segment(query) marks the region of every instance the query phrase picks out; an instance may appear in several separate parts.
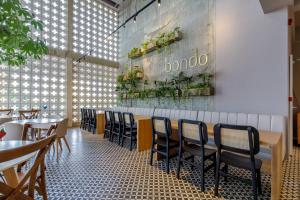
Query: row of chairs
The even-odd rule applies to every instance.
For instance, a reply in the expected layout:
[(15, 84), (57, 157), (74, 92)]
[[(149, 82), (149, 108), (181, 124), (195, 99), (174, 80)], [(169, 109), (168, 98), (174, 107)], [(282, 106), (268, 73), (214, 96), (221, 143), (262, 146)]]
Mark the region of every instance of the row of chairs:
[[(257, 194), (262, 194), (261, 185), (261, 171), (262, 161), (254, 157), (260, 150), (259, 137), (259, 132), (254, 127), (248, 126), (231, 125), (225, 124), (216, 124), (214, 127), (214, 135), (215, 147), (207, 147), (208, 140), (207, 125), (203, 122), (199, 121), (182, 119), (178, 121), (178, 133), (179, 141), (172, 138), (172, 131), (171, 122), (169, 118), (153, 116), (152, 119), (152, 143), (150, 157), (150, 164), (153, 165), (154, 152), (160, 156), (165, 158), (167, 173), (170, 171), (170, 159), (174, 158), (178, 159), (176, 175), (178, 179), (183, 162), (190, 164), (192, 171), (195, 167), (200, 168), (201, 174), (201, 190), (205, 191), (205, 173), (213, 168), (215, 180), (215, 195), (218, 196), (219, 189), (220, 176), (223, 176), (226, 182), (228, 176), (233, 177), (228, 174), (228, 166), (240, 168), (250, 171), (252, 176), (253, 199), (257, 199)], [(111, 142), (116, 134), (118, 137), (118, 144), (123, 145), (125, 137), (130, 138), (130, 150), (132, 150), (132, 143), (136, 141), (137, 129), (133, 114), (128, 112), (120, 113), (122, 112), (105, 111), (105, 132), (104, 137), (109, 137)], [(200, 164), (195, 163), (195, 157), (200, 158)], [(221, 168), (221, 163), (224, 166)]]
[(81, 121), (80, 128), (85, 129), (83, 130), (87, 130), (89, 131), (94, 133), (92, 134), (95, 134), (97, 126), (97, 120), (96, 109), (82, 108), (81, 109)]
[[(199, 167), (201, 171), (201, 188), (203, 192), (205, 189), (205, 172), (213, 168), (214, 169), (215, 183), (215, 195), (218, 196), (218, 191), (220, 179), (220, 176), (225, 176), (224, 180), (227, 181), (227, 177), (231, 177), (228, 172), (228, 166), (231, 166), (251, 171), (252, 177), (253, 199), (257, 199), (257, 194), (262, 194), (261, 185), (261, 177), (260, 170), (263, 162), (254, 156), (259, 153), (260, 148), (259, 141), (259, 132), (254, 128), (250, 126), (243, 126), (223, 124), (216, 124), (214, 127), (214, 134), (215, 148), (211, 148), (207, 147), (208, 137), (206, 123), (199, 121), (181, 119), (178, 123), (179, 131), (178, 129), (179, 142), (171, 138), (172, 132), (170, 119), (162, 117), (152, 117), (152, 127), (153, 131), (151, 153), (150, 164), (153, 165), (153, 155), (155, 152), (166, 158), (167, 166), (167, 173), (169, 173), (169, 159), (173, 156), (170, 154), (171, 149), (178, 148), (179, 152), (177, 156), (178, 160), (177, 171), (177, 177), (179, 178), (181, 165), (184, 161), (190, 164), (192, 169), (195, 167)], [(195, 164), (195, 156), (200, 157), (200, 165)], [(206, 160), (211, 160), (213, 164), (205, 165)], [(221, 169), (221, 163), (225, 166)]]
[(136, 143), (137, 139), (137, 128), (136, 123), (135, 123), (133, 114), (128, 112), (120, 113), (122, 112), (105, 111), (105, 123), (104, 138), (108, 137), (109, 141), (113, 142), (114, 141), (114, 137), (117, 136), (118, 140), (118, 144), (122, 146), (123, 148), (125, 139), (129, 139), (130, 141), (130, 152), (133, 148), (133, 144)]

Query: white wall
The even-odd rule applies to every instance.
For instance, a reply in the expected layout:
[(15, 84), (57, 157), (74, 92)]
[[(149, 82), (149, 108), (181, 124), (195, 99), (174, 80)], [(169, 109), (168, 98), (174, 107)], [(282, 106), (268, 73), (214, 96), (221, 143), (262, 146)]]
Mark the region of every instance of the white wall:
[(267, 14), (263, 13), (260, 3), (256, 0), (217, 0), (216, 9), (216, 86), (215, 107), (216, 111), (259, 113), (278, 114), (288, 116), (288, 28), (287, 24), (288, 14), (288, 10), (284, 9)]

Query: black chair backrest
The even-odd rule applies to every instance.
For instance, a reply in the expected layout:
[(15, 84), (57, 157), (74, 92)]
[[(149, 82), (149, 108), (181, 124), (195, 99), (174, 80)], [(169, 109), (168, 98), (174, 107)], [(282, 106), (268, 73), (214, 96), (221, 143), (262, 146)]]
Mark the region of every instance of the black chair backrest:
[(96, 113), (96, 109), (92, 109), (92, 116), (93, 122), (96, 122), (97, 114)]
[(131, 128), (133, 128), (135, 121), (134, 123), (134, 118), (133, 113), (128, 112), (124, 112), (123, 115), (124, 126)]
[(152, 119), (152, 126), (153, 136), (158, 135), (161, 137), (165, 137), (165, 138), (169, 139), (172, 133), (171, 124), (170, 119), (169, 118), (153, 116)]
[(84, 121), (88, 121), (88, 112), (87, 108), (83, 108), (84, 112)]
[(203, 148), (206, 143), (207, 145), (208, 140), (207, 127), (205, 123), (200, 121), (190, 120), (184, 119), (180, 119), (178, 122), (179, 131), (178, 131), (180, 142), (181, 144), (184, 141), (195, 143), (201, 145)]
[(84, 118), (84, 108), (82, 108), (80, 109), (81, 113), (81, 119), (83, 122)]
[(117, 123), (121, 125), (123, 121), (122, 120), (122, 113), (120, 112), (113, 112), (113, 119), (114, 123)]
[(105, 121), (106, 123), (110, 123), (111, 121), (111, 114), (112, 112), (108, 110), (105, 110), (104, 113), (105, 117), (104, 115), (105, 119)]
[(259, 134), (259, 133), (256, 128), (249, 126), (230, 125), (226, 124), (216, 124), (214, 127), (214, 137), (215, 143), (218, 149), (218, 151), (225, 150), (241, 154), (250, 155), (254, 160), (254, 155), (258, 153), (260, 151)]

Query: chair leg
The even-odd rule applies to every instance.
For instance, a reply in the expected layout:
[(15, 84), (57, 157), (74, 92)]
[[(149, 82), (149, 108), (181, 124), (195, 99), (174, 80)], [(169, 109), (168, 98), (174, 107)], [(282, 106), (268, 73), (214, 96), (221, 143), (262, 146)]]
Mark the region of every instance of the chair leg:
[(191, 161), (193, 164), (192, 163), (191, 168), (192, 172), (194, 169), (194, 165), (193, 165), (195, 161), (195, 157), (196, 156), (192, 155)]
[(133, 143), (133, 137), (131, 133), (130, 142), (130, 151), (132, 151)]
[(62, 145), (61, 138), (59, 138), (58, 142), (59, 140), (59, 145), (62, 152)]
[(124, 142), (125, 138), (122, 134), (121, 139), (121, 146), (123, 147), (124, 146)]
[(61, 138), (64, 140), (64, 141), (70, 153), (71, 153), (71, 150), (67, 140), (65, 136)]
[(153, 160), (154, 152), (153, 148), (154, 150), (154, 142), (152, 142), (150, 156), (150, 164), (152, 167), (153, 164)]
[(202, 158), (201, 167), (201, 191), (204, 192), (205, 190), (205, 177), (204, 170), (205, 164), (204, 166), (205, 162), (204, 164), (204, 158)]
[(220, 176), (219, 172), (220, 168), (220, 156), (217, 156), (216, 169), (215, 183), (215, 187), (214, 194), (216, 196), (218, 196), (219, 180), (219, 176)]
[(48, 199), (47, 195), (46, 184), (45, 171), (45, 167), (44, 162), (41, 166), (41, 170), (40, 168), (41, 173), (40, 177), (41, 183), (40, 187), (43, 198), (43, 200), (47, 200)]
[(252, 183), (253, 197), (254, 200), (257, 200), (257, 183), (256, 172), (254, 168), (252, 171)]
[(58, 142), (59, 139), (57, 137), (56, 142), (56, 151), (57, 159), (58, 161), (58, 155), (59, 157), (58, 153), (59, 155), (59, 140)]
[(260, 170), (261, 169), (257, 170), (257, 180), (258, 194), (261, 195), (262, 194), (261, 179), (261, 174)]
[(169, 166), (169, 146), (167, 146), (167, 154), (166, 158), (167, 166), (167, 173), (168, 175), (170, 171)]
[(228, 172), (228, 166), (229, 165), (225, 164), (224, 169), (225, 176), (224, 177), (224, 181), (227, 182), (228, 180), (227, 176)]
[(177, 169), (177, 177), (179, 180), (180, 176), (180, 171), (182, 160), (181, 162), (182, 156), (182, 150), (180, 147), (179, 152), (178, 160)]

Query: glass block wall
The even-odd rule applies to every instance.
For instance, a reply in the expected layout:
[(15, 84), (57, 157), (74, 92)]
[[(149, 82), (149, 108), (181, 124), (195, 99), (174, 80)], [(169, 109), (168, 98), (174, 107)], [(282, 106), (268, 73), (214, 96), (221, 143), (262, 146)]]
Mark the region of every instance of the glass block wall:
[(93, 50), (90, 55), (112, 61), (117, 61), (118, 57), (118, 39), (117, 34), (109, 37), (110, 33), (116, 29), (118, 25), (118, 13), (107, 6), (96, 0), (74, 0), (73, 9), (73, 48), (74, 52), (83, 54), (89, 52), (92, 48)]
[[(67, 117), (67, 91), (72, 92), (73, 98), (68, 100), (73, 102), (73, 108), (68, 108), (73, 110), (74, 123), (80, 121), (80, 114), (78, 111), (82, 107), (91, 107), (101, 109), (115, 105), (116, 101), (116, 96), (114, 91), (116, 74), (116, 69), (98, 64), (92, 64), (87, 61), (79, 63), (74, 61), (72, 67), (73, 75), (72, 88), (67, 90), (67, 71), (67, 57), (53, 53), (50, 55), (46, 55), (40, 60), (29, 60), (27, 64), (23, 66), (15, 67), (0, 66), (0, 109), (11, 108), (16, 110), (23, 109), (40, 108), (44, 117), (58, 116)], [(118, 12), (97, 0), (21, 0), (22, 4), (39, 19), (43, 21), (44, 25), (44, 32), (32, 32), (32, 36), (39, 36), (46, 41), (47, 46), (51, 49), (78, 53), (82, 55), (87, 54), (93, 49), (91, 55), (99, 60), (117, 61), (118, 55), (118, 33), (107, 39), (108, 35), (118, 26)], [(71, 18), (73, 20), (72, 29), (72, 33), (68, 36), (68, 7), (73, 7), (73, 12)], [(68, 37), (71, 38), (73, 49), (68, 49)], [(76, 60), (72, 54), (67, 54), (71, 60)], [(67, 5), (73, 2), (73, 5)]]
[(46, 40), (48, 46), (57, 49), (66, 50), (67, 46), (67, 14), (68, 0), (23, 0), (22, 2), (24, 6), (28, 8), (38, 19), (42, 20), (45, 26), (43, 32), (39, 32), (37, 31), (32, 34), (36, 36), (40, 36)]
[(0, 75), (0, 88), (1, 86), (0, 95), (1, 96), (0, 103), (0, 109), (10, 108), (17, 110), (25, 110), (33, 108), (42, 109), (42, 116), (45, 117), (66, 116), (66, 59), (52, 56), (45, 56), (40, 60), (30, 60), (25, 66), (15, 67), (8, 67), (4, 65), (0, 65), (1, 72)]
[(74, 63), (73, 70), (73, 121), (77, 123), (80, 119), (80, 108), (84, 107), (89, 108), (94, 108), (103, 110), (110, 107), (116, 106), (116, 95), (115, 91), (116, 83), (117, 70), (118, 69), (84, 62), (79, 63)]

